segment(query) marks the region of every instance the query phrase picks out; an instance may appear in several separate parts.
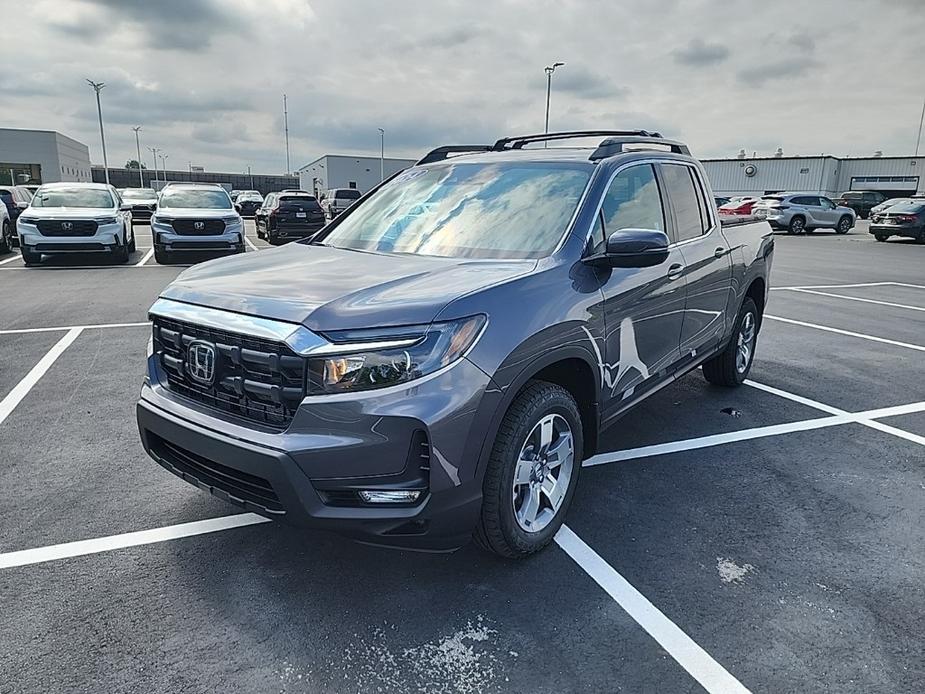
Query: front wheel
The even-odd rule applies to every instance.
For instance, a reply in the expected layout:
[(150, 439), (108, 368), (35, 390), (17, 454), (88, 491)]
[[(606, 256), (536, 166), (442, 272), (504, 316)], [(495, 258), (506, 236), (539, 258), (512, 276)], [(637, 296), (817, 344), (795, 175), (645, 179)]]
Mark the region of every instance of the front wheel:
[(131, 255), (131, 253), (135, 253), (137, 249), (136, 246), (136, 240), (133, 229), (132, 230), (131, 239), (128, 244), (128, 251)]
[(888, 238), (888, 236), (883, 234), (875, 234), (874, 236), (877, 242), (886, 242)]
[(37, 253), (26, 251), (28, 250), (23, 249), (21, 255), (23, 261), (26, 266), (32, 266), (40, 264), (42, 257), (42, 253)]
[(793, 218), (788, 226), (788, 233), (794, 235), (799, 235), (805, 233), (805, 218), (798, 216)]
[(165, 249), (155, 246), (154, 251), (154, 259), (157, 264), (169, 264), (171, 260), (170, 255)]
[(737, 317), (732, 337), (723, 351), (704, 363), (702, 368), (705, 379), (712, 384), (731, 387), (738, 386), (747, 378), (753, 361), (760, 321), (760, 317), (756, 305), (750, 297), (745, 297)]
[(7, 253), (12, 251), (13, 244), (12, 239), (12, 229), (9, 221), (4, 221), (0, 230), (0, 253)]
[(845, 215), (840, 219), (836, 228), (836, 232), (843, 235), (848, 233), (852, 225), (852, 221), (849, 216)]
[(561, 386), (543, 381), (532, 381), (516, 398), (504, 416), (494, 443), (483, 483), (483, 504), (475, 538), (482, 547), (502, 556), (512, 558), (524, 557), (540, 550), (550, 543), (561, 526), (577, 485), (583, 450), (583, 429), (577, 405), (571, 394)]

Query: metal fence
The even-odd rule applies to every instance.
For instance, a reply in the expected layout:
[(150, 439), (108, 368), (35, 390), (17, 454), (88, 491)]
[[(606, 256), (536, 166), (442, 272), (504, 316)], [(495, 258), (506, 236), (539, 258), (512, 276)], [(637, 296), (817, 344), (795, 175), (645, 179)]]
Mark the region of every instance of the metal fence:
[[(264, 195), (270, 192), (299, 187), (299, 178), (295, 176), (221, 173), (215, 172), (164, 171), (158, 170), (157, 180), (164, 181), (230, 184), (232, 189), (241, 190), (257, 190)], [(110, 183), (117, 188), (140, 187), (138, 169), (114, 168), (110, 166), (109, 171)], [(102, 166), (92, 166), (92, 177), (94, 182), (105, 182), (105, 172)], [(154, 174), (153, 170), (142, 169), (144, 187), (153, 187)]]

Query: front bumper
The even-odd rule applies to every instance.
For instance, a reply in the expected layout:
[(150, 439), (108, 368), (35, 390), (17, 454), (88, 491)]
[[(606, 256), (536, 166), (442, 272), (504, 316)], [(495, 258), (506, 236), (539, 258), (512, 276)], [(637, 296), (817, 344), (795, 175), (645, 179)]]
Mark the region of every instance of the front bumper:
[(41, 253), (85, 253), (100, 252), (109, 253), (121, 246), (123, 228), (121, 222), (113, 224), (100, 225), (93, 235), (63, 236), (51, 236), (40, 234), (36, 226), (19, 223), (17, 229), (20, 247), (28, 252)]
[(155, 249), (165, 252), (192, 251), (239, 252), (244, 246), (244, 225), (228, 227), (222, 234), (208, 235), (176, 234), (171, 227), (152, 225), (152, 231)]
[[(477, 472), (478, 454), (500, 394), (482, 371), (464, 358), (444, 371), (403, 386), (352, 394), (307, 397), (284, 432), (266, 430), (175, 395), (158, 383), (152, 358), (148, 371), (156, 375), (145, 384), (136, 410), (143, 447), (159, 464), (187, 481), (245, 509), (298, 526), (331, 530), (367, 543), (439, 551), (453, 549), (469, 542), (481, 505), (481, 480)], [(359, 490), (422, 489), (424, 493), (416, 503), (408, 505), (364, 504), (355, 493)]]

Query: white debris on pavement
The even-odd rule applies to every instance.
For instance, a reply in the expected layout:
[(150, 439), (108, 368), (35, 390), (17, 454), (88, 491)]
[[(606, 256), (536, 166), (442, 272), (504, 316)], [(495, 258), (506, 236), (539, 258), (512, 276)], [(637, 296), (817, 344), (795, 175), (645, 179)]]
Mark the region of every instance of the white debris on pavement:
[(747, 563), (740, 566), (731, 559), (721, 557), (717, 557), (717, 568), (720, 578), (723, 582), (728, 584), (732, 583), (737, 584), (743, 583), (747, 574), (755, 571), (755, 567)]

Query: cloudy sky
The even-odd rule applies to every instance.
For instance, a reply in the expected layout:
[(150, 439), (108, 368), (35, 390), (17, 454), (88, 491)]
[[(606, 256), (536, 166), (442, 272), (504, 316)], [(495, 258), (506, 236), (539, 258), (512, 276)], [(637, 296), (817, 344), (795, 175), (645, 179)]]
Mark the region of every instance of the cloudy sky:
[(142, 145), (157, 145), (169, 154), (168, 167), (185, 168), (189, 162), (211, 170), (280, 173), (286, 169), (281, 94), (288, 93), (291, 159), (294, 169), (324, 153), (379, 153), (379, 126), (386, 130), (386, 156), (416, 156), (437, 144), (487, 142), (508, 134), (543, 131), (546, 82), (543, 67), (557, 60), (567, 63), (554, 74), (550, 129), (652, 128), (687, 141), (698, 157), (733, 155), (741, 148), (769, 155), (779, 146), (788, 154), (910, 154), (914, 147), (925, 88), (925, 0), (803, 0), (799, 1), (657, 0), (622, 2), (587, 0), (425, 1), (311, 0), (5, 0), (1, 14), (4, 31), (0, 77), (0, 126), (58, 130), (88, 144), (94, 164), (101, 161), (95, 102), (85, 77), (104, 82), (103, 103), (110, 163), (117, 166), (136, 156), (132, 125), (142, 125)]

